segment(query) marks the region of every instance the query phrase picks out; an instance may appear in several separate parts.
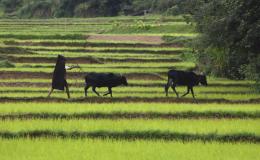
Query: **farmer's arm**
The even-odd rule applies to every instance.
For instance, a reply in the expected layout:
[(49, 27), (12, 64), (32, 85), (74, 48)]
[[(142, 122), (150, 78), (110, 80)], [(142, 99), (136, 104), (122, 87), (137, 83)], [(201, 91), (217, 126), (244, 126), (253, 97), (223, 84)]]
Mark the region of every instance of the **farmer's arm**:
[(67, 70), (71, 70), (75, 68), (79, 68), (78, 64), (77, 66), (65, 66), (66, 71)]

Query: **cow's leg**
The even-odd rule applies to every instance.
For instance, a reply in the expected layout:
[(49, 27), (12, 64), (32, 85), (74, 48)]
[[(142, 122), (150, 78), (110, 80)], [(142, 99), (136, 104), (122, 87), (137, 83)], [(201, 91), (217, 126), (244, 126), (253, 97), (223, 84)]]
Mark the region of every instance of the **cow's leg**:
[(98, 95), (96, 96), (100, 96), (100, 94), (96, 91), (96, 87), (92, 87), (92, 91)]
[(172, 79), (169, 78), (167, 84), (165, 86), (165, 91), (167, 97), (168, 95), (168, 90), (170, 86), (171, 86), (173, 82)]
[(51, 95), (54, 90), (52, 87), (51, 90), (50, 90), (48, 95), (47, 98), (50, 98)]
[(183, 95), (181, 96), (184, 97), (189, 94), (190, 91), (190, 87), (188, 86), (187, 88), (187, 92)]
[(191, 87), (191, 89), (190, 89), (193, 97), (195, 100), (194, 90), (193, 92), (193, 87)]
[(173, 84), (171, 87), (172, 89), (175, 93), (177, 97), (178, 99), (179, 97), (179, 95), (177, 91), (176, 90), (176, 86)]
[(197, 99), (196, 99), (194, 94), (193, 87), (191, 87), (191, 91), (193, 98), (194, 99), (196, 103), (198, 103)]
[(66, 85), (65, 88), (66, 88), (66, 92), (69, 100), (70, 98), (70, 94), (68, 85)]
[(108, 96), (106, 95), (110, 94), (112, 98), (112, 88), (110, 87), (108, 87), (108, 93), (104, 94), (104, 96)]
[(90, 86), (86, 85), (84, 89), (85, 93), (85, 97), (87, 97), (87, 92)]
[(112, 92), (112, 88), (110, 86), (109, 90), (111, 97), (113, 97)]

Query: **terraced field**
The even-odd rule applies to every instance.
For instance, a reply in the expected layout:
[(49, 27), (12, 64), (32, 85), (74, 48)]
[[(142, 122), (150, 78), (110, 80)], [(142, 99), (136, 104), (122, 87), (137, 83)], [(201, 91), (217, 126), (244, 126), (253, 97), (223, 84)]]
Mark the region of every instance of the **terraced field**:
[[(260, 132), (260, 95), (254, 92), (251, 81), (234, 81), (220, 78), (208, 77), (209, 86), (205, 87), (197, 86), (195, 90), (197, 101), (194, 101), (190, 94), (185, 98), (176, 98), (172, 92), (168, 98), (164, 92), (164, 86), (166, 82), (166, 74), (169, 69), (194, 70), (197, 64), (184, 58), (192, 53), (192, 49), (185, 47), (182, 40), (191, 38), (197, 35), (194, 31), (194, 26), (187, 25), (181, 17), (165, 17), (153, 16), (151, 17), (126, 17), (108, 18), (29, 20), (12, 20), (4, 19), (0, 20), (0, 57), (9, 61), (0, 61), (0, 151), (1, 159), (128, 159), (190, 159), (257, 159), (259, 154)], [(96, 97), (91, 91), (88, 98), (84, 97), (83, 89), (84, 85), (84, 75), (88, 72), (111, 72), (124, 74), (128, 80), (129, 86), (114, 88), (114, 97)], [(67, 77), (73, 99), (66, 99), (65, 93), (56, 91), (51, 98), (46, 98), (51, 85), (52, 73), (58, 53), (68, 58), (68, 65), (78, 65), (82, 68), (69, 71)], [(186, 92), (186, 87), (176, 87), (182, 93)], [(166, 41), (165, 37), (177, 40), (173, 42)], [(106, 88), (100, 88), (99, 92), (106, 92)]]

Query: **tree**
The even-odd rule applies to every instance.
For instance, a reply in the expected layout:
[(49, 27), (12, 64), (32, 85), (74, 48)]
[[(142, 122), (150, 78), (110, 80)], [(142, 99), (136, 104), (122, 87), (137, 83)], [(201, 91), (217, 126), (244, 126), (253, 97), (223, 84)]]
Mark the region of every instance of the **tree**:
[(22, 1), (23, 0), (2, 0), (1, 2), (3, 5), (5, 9), (5, 13), (12, 13), (12, 12), (16, 11), (17, 8), (21, 5)]
[[(217, 73), (219, 73), (230, 78), (237, 79), (242, 79), (248, 76), (248, 72), (255, 75), (259, 75), (259, 69), (252, 69), (253, 66), (257, 67), (259, 65), (257, 64), (252, 65), (252, 63), (260, 63), (253, 61), (259, 57), (260, 45), (260, 0), (216, 0), (202, 1), (198, 0), (200, 5), (196, 6), (191, 12), (197, 24), (197, 29), (201, 34), (201, 35), (197, 42), (198, 55), (200, 62), (210, 61), (212, 66), (210, 67), (213, 71), (217, 65), (221, 66)], [(252, 68), (249, 71), (248, 68)]]

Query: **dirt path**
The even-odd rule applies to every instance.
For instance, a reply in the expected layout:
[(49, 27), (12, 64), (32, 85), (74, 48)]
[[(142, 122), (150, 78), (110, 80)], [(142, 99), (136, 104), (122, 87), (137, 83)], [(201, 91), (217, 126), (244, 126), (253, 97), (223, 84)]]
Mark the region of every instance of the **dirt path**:
[(147, 43), (160, 44), (164, 43), (161, 36), (152, 36), (136, 35), (90, 35), (87, 40), (94, 41), (111, 41), (128, 42), (138, 42)]

